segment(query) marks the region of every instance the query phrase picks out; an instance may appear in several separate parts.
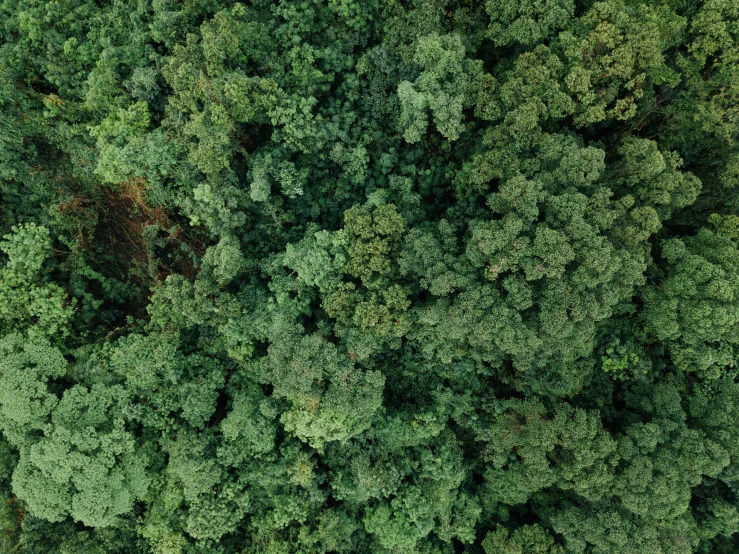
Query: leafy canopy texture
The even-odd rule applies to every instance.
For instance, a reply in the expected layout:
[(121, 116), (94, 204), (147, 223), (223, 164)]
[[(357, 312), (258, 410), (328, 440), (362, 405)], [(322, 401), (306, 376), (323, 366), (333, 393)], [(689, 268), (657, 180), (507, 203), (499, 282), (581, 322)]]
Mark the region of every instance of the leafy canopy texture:
[(443, 0), (2, 0), (0, 15), (0, 554), (726, 554), (739, 552), (739, 3), (735, 0)]

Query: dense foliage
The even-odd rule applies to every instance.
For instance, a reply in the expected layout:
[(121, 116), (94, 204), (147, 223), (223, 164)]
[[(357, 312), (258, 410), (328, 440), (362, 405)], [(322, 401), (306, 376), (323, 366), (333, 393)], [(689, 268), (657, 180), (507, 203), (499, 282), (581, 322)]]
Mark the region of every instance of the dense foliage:
[(739, 552), (739, 387), (739, 2), (733, 0), (247, 0), (0, 0), (0, 330), (0, 551), (46, 554), (350, 554), (678, 554)]

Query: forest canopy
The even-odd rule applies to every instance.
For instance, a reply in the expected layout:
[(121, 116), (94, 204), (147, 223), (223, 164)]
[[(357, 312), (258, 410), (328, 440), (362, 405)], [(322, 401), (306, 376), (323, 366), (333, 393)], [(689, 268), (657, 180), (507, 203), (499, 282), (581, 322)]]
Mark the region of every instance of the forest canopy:
[(739, 1), (719, 0), (0, 0), (0, 552), (39, 554), (730, 554), (739, 547)]

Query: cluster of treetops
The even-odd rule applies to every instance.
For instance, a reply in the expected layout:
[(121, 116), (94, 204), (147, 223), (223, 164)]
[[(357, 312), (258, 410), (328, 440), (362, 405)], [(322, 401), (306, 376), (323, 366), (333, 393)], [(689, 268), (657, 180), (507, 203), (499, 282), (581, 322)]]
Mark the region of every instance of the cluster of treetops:
[(1, 0), (0, 10), (0, 552), (38, 554), (730, 554), (739, 549), (739, 330), (739, 2), (732, 0), (66, 0)]

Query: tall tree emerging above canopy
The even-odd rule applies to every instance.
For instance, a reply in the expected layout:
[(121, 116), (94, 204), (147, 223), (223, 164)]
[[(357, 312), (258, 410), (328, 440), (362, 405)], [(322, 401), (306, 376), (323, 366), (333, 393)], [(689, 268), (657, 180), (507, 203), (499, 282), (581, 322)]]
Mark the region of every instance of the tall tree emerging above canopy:
[(0, 552), (112, 554), (685, 554), (739, 552), (739, 4), (733, 0), (193, 0), (87, 1), (3, 0), (0, 11)]

